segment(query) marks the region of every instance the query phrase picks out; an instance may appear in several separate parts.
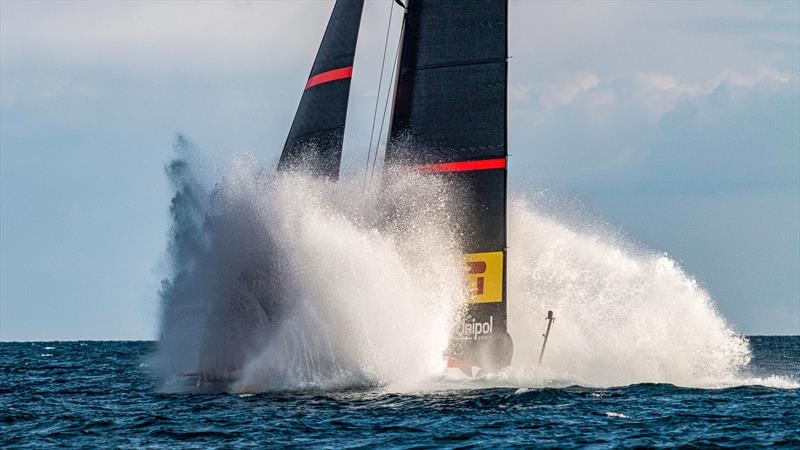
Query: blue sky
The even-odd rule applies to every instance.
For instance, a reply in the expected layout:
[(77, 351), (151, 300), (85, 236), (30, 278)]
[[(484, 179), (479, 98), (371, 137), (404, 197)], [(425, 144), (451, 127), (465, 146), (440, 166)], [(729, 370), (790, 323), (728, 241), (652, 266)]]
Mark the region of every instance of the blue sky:
[[(162, 169), (171, 156), (176, 132), (188, 135), (210, 161), (209, 173), (225, 167), (235, 152), (251, 152), (266, 164), (273, 164), (280, 152), (332, 4), (328, 1), (199, 2), (38, 2), (4, 1), (0, 3), (0, 340), (155, 338), (158, 318), (157, 286), (163, 276), (169, 188)], [(510, 2), (509, 142), (512, 155), (512, 189), (547, 189), (578, 201), (631, 239), (675, 258), (710, 291), (723, 315), (742, 333), (799, 333), (800, 324), (800, 3), (796, 2)], [(367, 1), (354, 75), (345, 151), (348, 170), (358, 170), (366, 152), (389, 2)]]

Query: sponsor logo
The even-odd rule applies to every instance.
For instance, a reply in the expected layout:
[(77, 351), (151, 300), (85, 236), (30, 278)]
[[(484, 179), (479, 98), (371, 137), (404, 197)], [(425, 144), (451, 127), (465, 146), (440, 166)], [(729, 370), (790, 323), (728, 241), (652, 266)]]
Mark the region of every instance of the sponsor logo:
[(457, 338), (462, 339), (479, 340), (484, 338), (493, 333), (493, 316), (489, 316), (488, 322), (477, 322), (470, 316), (468, 316), (463, 320), (455, 325), (455, 334)]
[(467, 303), (487, 303), (502, 302), (503, 282), (503, 265), (504, 261), (503, 252), (491, 252), (466, 254), (466, 261), (468, 292)]

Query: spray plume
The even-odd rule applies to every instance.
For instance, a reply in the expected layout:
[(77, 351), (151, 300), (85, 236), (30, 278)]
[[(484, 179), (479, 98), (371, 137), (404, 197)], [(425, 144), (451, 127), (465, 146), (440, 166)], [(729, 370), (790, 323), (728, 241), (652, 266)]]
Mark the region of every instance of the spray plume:
[[(296, 173), (275, 174), (261, 170), (252, 158), (236, 158), (223, 181), (212, 188), (199, 181), (192, 168), (196, 161), (188, 141), (178, 139), (179, 157), (166, 168), (176, 192), (170, 209), (173, 220), (169, 250), (171, 271), (160, 292), (162, 303), (161, 339), (152, 364), (166, 380), (190, 373), (227, 373), (235, 379), (227, 388), (234, 391), (263, 391), (279, 389), (332, 389), (369, 386), (398, 391), (484, 386), (581, 385), (606, 386), (657, 381), (687, 386), (717, 386), (766, 381), (740, 377), (750, 358), (748, 343), (725, 324), (707, 293), (669, 257), (633, 248), (600, 232), (578, 231), (521, 199), (509, 203), (509, 330), (516, 342), (511, 368), (478, 381), (458, 385), (441, 378), (445, 367), (442, 355), (465, 291), (457, 231), (450, 226), (458, 199), (443, 181), (411, 174), (395, 174), (382, 188), (381, 195), (363, 191), (360, 177), (331, 182)], [(536, 369), (546, 310), (555, 310), (557, 318), (542, 368)]]

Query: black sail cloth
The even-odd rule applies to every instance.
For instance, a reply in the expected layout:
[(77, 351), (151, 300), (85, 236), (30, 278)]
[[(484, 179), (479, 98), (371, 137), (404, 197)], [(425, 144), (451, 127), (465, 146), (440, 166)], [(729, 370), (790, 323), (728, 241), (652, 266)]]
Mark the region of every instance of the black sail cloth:
[(462, 318), (456, 323), (449, 352), (456, 365), (474, 365), (493, 369), (509, 365), (512, 354), (512, 343), (506, 329), (506, 172), (507, 150), (506, 144), (507, 26), (507, 2), (502, 0), (408, 0), (390, 135), (390, 143), (386, 155), (387, 168), (399, 166), (446, 178), (458, 192), (462, 202), (457, 227), (462, 231), (469, 290), (467, 306)]
[(317, 176), (333, 179), (338, 179), (341, 160), (343, 139), (354, 57), (364, 0), (337, 0), (320, 46), (291, 128), (278, 164), (278, 170), (306, 170)]

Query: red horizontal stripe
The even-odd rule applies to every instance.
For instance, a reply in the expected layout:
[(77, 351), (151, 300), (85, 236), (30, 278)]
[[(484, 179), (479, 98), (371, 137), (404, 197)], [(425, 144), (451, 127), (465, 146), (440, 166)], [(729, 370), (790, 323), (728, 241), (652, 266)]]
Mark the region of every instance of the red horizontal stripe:
[(352, 77), (352, 66), (336, 69), (318, 74), (309, 78), (305, 87), (306, 90), (316, 85), (328, 82)]
[(469, 171), (495, 169), (501, 169), (506, 167), (506, 158), (495, 158), (497, 159), (476, 160), (470, 161), (430, 164), (414, 166), (413, 169), (417, 171), (426, 173), (433, 172), (452, 172)]

